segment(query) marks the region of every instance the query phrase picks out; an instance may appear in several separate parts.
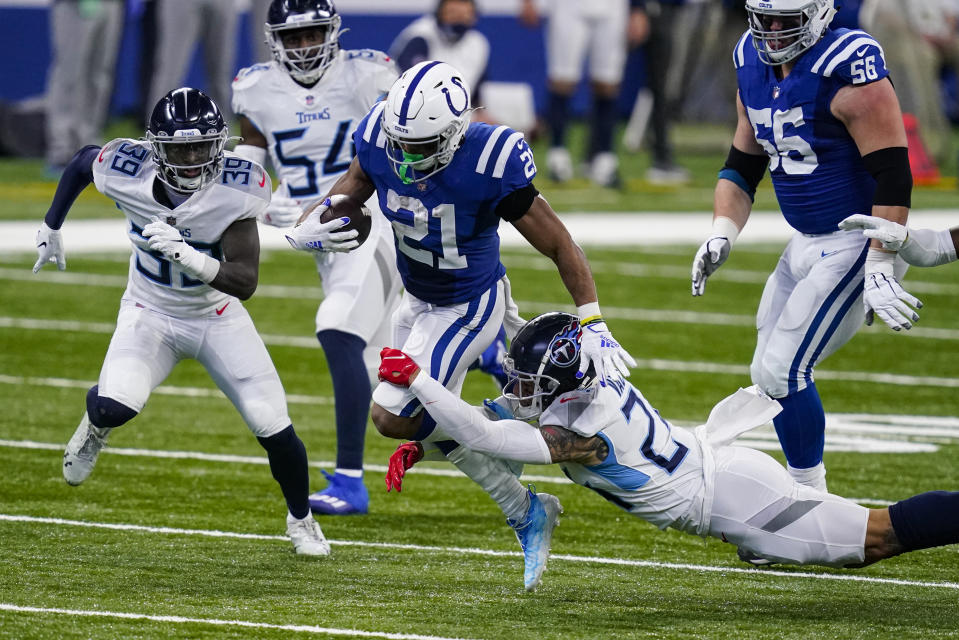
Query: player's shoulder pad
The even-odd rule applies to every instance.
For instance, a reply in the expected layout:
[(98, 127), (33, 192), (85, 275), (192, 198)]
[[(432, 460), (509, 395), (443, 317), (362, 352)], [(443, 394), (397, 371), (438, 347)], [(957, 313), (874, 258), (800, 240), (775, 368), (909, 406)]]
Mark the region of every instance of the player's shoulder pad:
[(750, 30), (747, 29), (738, 40), (733, 50), (733, 63), (735, 68), (739, 69), (746, 65), (747, 61), (757, 57), (753, 43)]
[(385, 148), (386, 140), (385, 135), (380, 127), (380, 123), (382, 112), (386, 105), (385, 100), (380, 100), (373, 105), (368, 113), (358, 125), (354, 133), (354, 142), (357, 147), (358, 152), (362, 149), (371, 145), (381, 148)]
[(234, 90), (242, 90), (253, 86), (266, 76), (266, 72), (270, 69), (270, 63), (258, 63), (249, 67), (243, 68), (238, 71), (232, 82), (232, 86)]
[[(508, 164), (512, 158), (519, 160), (520, 156), (527, 158), (535, 176), (535, 167), (532, 163), (532, 153), (524, 137), (523, 133), (513, 130), (505, 125), (495, 126), (482, 123), (471, 123), (466, 132), (463, 146), (468, 147), (476, 159), (474, 172), (494, 178), (502, 179), (508, 170)], [(532, 175), (526, 176), (531, 179)]]
[(268, 203), (271, 199), (272, 189), (271, 179), (263, 167), (256, 163), (229, 152), (225, 152), (224, 164), (219, 183), (229, 188), (238, 190), (263, 200)]
[(585, 389), (578, 389), (567, 392), (558, 396), (542, 414), (539, 421), (541, 426), (553, 425), (562, 427), (584, 437), (592, 437), (609, 425), (610, 421), (601, 402), (595, 402), (602, 392), (602, 387), (595, 385)]
[(359, 64), (367, 64), (379, 66), (391, 69), (395, 69), (395, 61), (387, 54), (381, 51), (372, 49), (351, 49), (342, 51), (346, 60)]
[(108, 175), (120, 178), (134, 178), (140, 175), (143, 167), (152, 163), (152, 149), (150, 144), (146, 141), (127, 138), (117, 138), (106, 143), (101, 149), (93, 163), (92, 168), (94, 175)]
[(818, 46), (807, 54), (816, 56), (809, 70), (813, 73), (826, 77), (838, 78), (846, 84), (862, 85), (881, 79), (889, 75), (886, 65), (883, 49), (873, 37), (861, 30), (839, 29), (834, 31), (828, 31)]

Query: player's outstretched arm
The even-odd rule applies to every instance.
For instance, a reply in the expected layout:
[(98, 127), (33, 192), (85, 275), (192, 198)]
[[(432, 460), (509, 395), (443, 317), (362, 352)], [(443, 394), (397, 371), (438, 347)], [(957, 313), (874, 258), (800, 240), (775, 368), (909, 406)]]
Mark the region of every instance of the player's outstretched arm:
[[(833, 115), (842, 122), (855, 142), (862, 157), (864, 166), (876, 178), (877, 187), (873, 198), (872, 216), (906, 226), (911, 199), (912, 178), (908, 160), (907, 139), (895, 90), (887, 77), (877, 81), (858, 86), (848, 85), (838, 91), (830, 106)], [(921, 302), (902, 288), (894, 273), (895, 252), (884, 248), (878, 239), (872, 239), (866, 261), (863, 301), (867, 325), (876, 314), (893, 330), (909, 329), (920, 317), (913, 309), (921, 308)]]
[(955, 261), (959, 247), (959, 227), (940, 231), (928, 229), (912, 229), (891, 221), (862, 214), (854, 214), (841, 221), (838, 226), (844, 230), (852, 230), (861, 229), (866, 237), (878, 240), (886, 250), (896, 251), (910, 265), (922, 267), (931, 267)]
[(33, 273), (37, 273), (47, 262), (55, 262), (59, 270), (65, 270), (66, 264), (60, 229), (75, 199), (93, 180), (92, 165), (100, 151), (100, 147), (90, 145), (80, 149), (66, 166), (58, 184), (53, 200), (37, 233), (36, 244), (38, 258), (33, 267)]
[(757, 185), (764, 175), (769, 162), (768, 156), (755, 139), (753, 129), (741, 100), (737, 97), (737, 124), (732, 145), (724, 165), (719, 173), (714, 195), (713, 225), (709, 235), (695, 254), (691, 271), (691, 289), (693, 297), (704, 295), (707, 279), (726, 261), (739, 234), (749, 218)]
[(601, 314), (595, 285), (587, 259), (581, 248), (574, 241), (565, 226), (543, 197), (536, 196), (526, 214), (511, 222), (534, 248), (554, 262), (565, 285), (577, 307), (577, 313), (583, 325), (583, 356), (580, 369), (581, 378), (592, 362), (602, 383), (609, 376), (621, 375), (628, 376), (630, 367), (635, 367), (636, 363), (629, 353), (613, 338)]

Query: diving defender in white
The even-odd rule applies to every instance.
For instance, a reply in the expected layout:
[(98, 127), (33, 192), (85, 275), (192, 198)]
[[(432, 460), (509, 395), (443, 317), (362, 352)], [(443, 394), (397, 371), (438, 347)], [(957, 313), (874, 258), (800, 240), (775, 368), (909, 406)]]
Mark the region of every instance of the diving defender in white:
[(86, 146), (77, 153), (66, 168), (37, 237), (38, 258), (34, 272), (53, 260), (62, 271), (66, 265), (60, 229), (74, 200), (90, 182), (115, 202), (127, 219), (127, 231), (133, 250), (130, 260), (128, 285), (122, 299), (116, 327), (97, 382), (87, 393), (85, 414), (63, 453), (63, 475), (69, 485), (79, 485), (88, 478), (111, 431), (133, 419), (178, 362), (189, 357), (200, 362), (237, 409), (268, 455), (271, 471), (280, 486), (288, 508), (287, 531), (298, 554), (329, 555), (330, 547), (310, 511), (307, 453), (288, 416), (284, 390), (270, 356), (240, 300), (248, 299), (257, 287), (260, 243), (255, 220), (269, 205), (271, 183), (260, 165), (224, 152), (229, 132), (214, 101), (197, 89), (183, 88), (169, 92), (155, 105), (144, 141), (116, 139), (101, 147)]
[[(380, 379), (411, 390), (429, 409), (440, 427), (465, 447), (500, 458), (531, 464), (559, 463), (567, 476), (621, 508), (663, 529), (668, 527), (696, 535), (716, 537), (754, 555), (784, 563), (857, 568), (904, 552), (959, 542), (959, 492), (927, 492), (879, 509), (868, 509), (846, 499), (796, 483), (783, 466), (759, 450), (729, 445), (739, 435), (768, 421), (780, 411), (780, 404), (754, 387), (740, 391), (716, 405), (705, 424), (693, 431), (669, 424), (627, 380), (607, 378), (606, 386), (595, 385), (595, 371), (591, 365), (585, 378), (576, 378), (582, 351), (582, 331), (578, 317), (556, 312), (535, 317), (516, 334), (504, 363), (509, 382), (499, 403), (486, 402), (504, 419), (490, 420), (427, 375), (401, 350), (384, 349)], [(393, 456), (387, 478), (398, 486), (409, 463)]]

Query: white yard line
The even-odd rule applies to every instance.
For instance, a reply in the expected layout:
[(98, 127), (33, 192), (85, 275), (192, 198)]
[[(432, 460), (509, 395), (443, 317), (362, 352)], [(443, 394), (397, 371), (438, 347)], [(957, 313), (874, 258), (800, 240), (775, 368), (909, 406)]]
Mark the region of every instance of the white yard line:
[[(556, 554), (550, 556), (551, 560), (593, 564), (637, 567), (683, 571), (745, 574), (804, 579), (816, 579), (834, 581), (851, 581), (864, 583), (931, 588), (959, 589), (959, 583), (919, 581), (845, 574), (821, 573), (800, 570), (786, 571), (725, 566), (672, 563), (616, 558)], [(141, 532), (145, 533), (185, 535), (241, 539), (288, 541), (285, 536), (273, 536), (212, 530), (184, 529), (169, 527), (152, 527), (141, 525), (105, 523), (11, 514), (0, 514), (0, 521), (29, 523)], [(486, 549), (343, 540), (329, 540), (332, 546), (348, 546), (465, 555), (475, 555), (497, 557), (519, 557), (523, 554), (518, 551), (502, 551)]]
[(0, 602), (0, 610), (20, 613), (57, 615), (75, 617), (84, 617), (148, 621), (169, 624), (201, 624), (225, 627), (236, 627), (254, 629), (264, 629), (321, 635), (369, 638), (383, 638), (389, 640), (460, 640), (456, 638), (418, 634), (411, 634), (336, 628), (307, 625), (281, 624), (212, 618), (193, 618), (180, 616), (94, 610), (87, 610), (26, 606)]

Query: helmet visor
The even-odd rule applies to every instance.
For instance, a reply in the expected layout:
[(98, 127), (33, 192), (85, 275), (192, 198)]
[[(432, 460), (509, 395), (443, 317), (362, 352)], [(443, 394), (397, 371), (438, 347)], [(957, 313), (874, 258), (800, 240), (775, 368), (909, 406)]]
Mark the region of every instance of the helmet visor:
[(554, 395), (560, 384), (556, 379), (544, 374), (534, 374), (522, 371), (516, 369), (512, 358), (508, 355), (504, 358), (503, 367), (504, 372), (507, 377), (507, 382), (502, 391), (513, 413), (518, 419), (527, 420), (538, 418)]
[(195, 191), (215, 180), (218, 176), (222, 167), (223, 153), (227, 137), (227, 132), (225, 128), (219, 132), (205, 134), (187, 135), (178, 130), (174, 136), (157, 136), (148, 131), (147, 138), (153, 147), (155, 160), (159, 168), (159, 174), (162, 179), (176, 189), (183, 191)]

